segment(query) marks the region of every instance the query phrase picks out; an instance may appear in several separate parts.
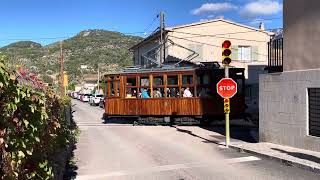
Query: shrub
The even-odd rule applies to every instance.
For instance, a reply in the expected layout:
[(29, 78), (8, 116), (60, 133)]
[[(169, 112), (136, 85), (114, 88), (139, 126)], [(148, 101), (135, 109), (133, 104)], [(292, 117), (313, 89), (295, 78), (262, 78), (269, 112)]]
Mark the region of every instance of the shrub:
[(70, 100), (66, 97), (61, 97), (49, 89), (37, 89), (19, 84), (19, 82), (13, 74), (7, 71), (0, 57), (0, 156), (0, 179), (53, 179), (54, 174), (60, 168), (57, 155), (66, 150), (69, 144), (74, 140), (77, 129), (75, 124), (71, 121), (66, 112), (67, 108), (70, 108)]

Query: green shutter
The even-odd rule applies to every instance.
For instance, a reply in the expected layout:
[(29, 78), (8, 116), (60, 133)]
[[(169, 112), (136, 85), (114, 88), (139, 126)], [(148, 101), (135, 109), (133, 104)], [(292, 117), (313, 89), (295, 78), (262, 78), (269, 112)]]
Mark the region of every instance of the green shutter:
[(231, 45), (231, 50), (232, 52), (231, 56), (232, 60), (238, 60), (238, 46), (237, 45), (233, 45), (232, 47)]
[(259, 53), (258, 48), (259, 47), (255, 46), (250, 47), (252, 48), (251, 54), (252, 54), (251, 58), (252, 56), (252, 61), (258, 61), (259, 59)]

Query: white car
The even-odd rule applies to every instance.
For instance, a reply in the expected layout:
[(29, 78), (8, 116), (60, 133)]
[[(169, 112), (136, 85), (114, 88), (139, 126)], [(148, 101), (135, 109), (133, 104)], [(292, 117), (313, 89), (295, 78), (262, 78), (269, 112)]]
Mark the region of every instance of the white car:
[(100, 99), (104, 96), (101, 94), (94, 94), (90, 99), (89, 103), (91, 104), (89, 105), (95, 105), (95, 106), (99, 105), (100, 101)]
[(84, 102), (89, 102), (90, 96), (90, 94), (84, 94), (82, 97), (81, 101)]

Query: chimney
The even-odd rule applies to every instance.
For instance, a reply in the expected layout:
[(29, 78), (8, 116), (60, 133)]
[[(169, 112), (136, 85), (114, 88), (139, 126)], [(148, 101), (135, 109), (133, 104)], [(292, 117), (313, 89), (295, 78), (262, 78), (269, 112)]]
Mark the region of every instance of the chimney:
[(263, 31), (265, 30), (264, 23), (262, 21), (259, 25), (259, 29)]

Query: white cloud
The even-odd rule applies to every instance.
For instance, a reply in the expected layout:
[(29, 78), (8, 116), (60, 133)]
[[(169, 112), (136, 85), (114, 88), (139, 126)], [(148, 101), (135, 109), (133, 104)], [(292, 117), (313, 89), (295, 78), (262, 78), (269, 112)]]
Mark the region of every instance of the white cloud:
[(244, 18), (251, 19), (260, 15), (269, 15), (276, 14), (282, 11), (283, 7), (283, 5), (277, 1), (271, 0), (257, 0), (259, 1), (252, 2), (245, 5), (240, 12), (240, 15)]
[(237, 6), (234, 5), (230, 3), (224, 2), (226, 3), (206, 3), (202, 5), (202, 6), (198, 8), (193, 10), (192, 13), (194, 15), (199, 15), (205, 13), (212, 12), (216, 13), (217, 12), (224, 12), (232, 10), (237, 9)]

